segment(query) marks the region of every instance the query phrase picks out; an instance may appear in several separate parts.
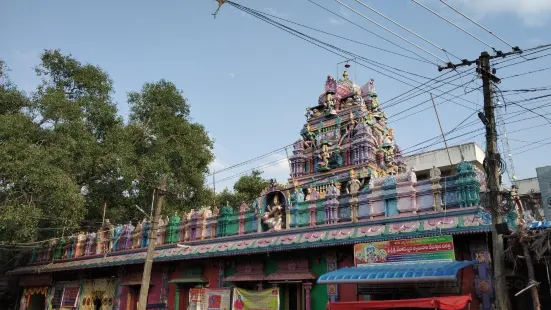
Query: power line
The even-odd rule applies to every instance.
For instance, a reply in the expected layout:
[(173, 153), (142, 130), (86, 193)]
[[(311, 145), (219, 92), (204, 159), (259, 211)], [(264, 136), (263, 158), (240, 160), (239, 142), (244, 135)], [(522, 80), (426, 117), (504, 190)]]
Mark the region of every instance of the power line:
[[(518, 106), (526, 110), (543, 118), (549, 122), (551, 125), (551, 120), (543, 115), (537, 112), (533, 111), (533, 109), (527, 108), (521, 105), (516, 102), (510, 101), (508, 101), (508, 102)], [(551, 94), (546, 95), (533, 98), (536, 99), (537, 99), (546, 97), (551, 96)], [(494, 85), (494, 86), (497, 90), (501, 92), (501, 91), (497, 85)], [(506, 103), (505, 99), (502, 95), (502, 99), (504, 100), (504, 103)], [(521, 102), (523, 102), (522, 100)]]
[[(330, 49), (334, 49), (340, 52), (347, 54), (365, 61), (372, 65), (386, 70), (388, 68), (399, 71), (418, 76), (417, 74), (409, 72), (382, 64), (381, 65), (388, 67), (386, 68), (382, 68), (379, 63), (342, 49), (312, 37), (286, 26), (279, 23), (263, 15), (264, 14), (252, 9), (230, 2), (229, 3), (233, 6), (249, 14), (283, 30), (308, 42), (313, 44), (341, 57), (346, 58), (342, 55)], [(414, 85), (391, 76), (361, 63), (356, 63), (361, 66), (365, 67), (390, 78), (410, 86), (415, 87)], [(405, 78), (409, 78), (395, 72), (394, 74)], [(413, 80), (419, 84), (421, 82)], [(320, 44), (327, 46), (328, 47), (321, 46)]]
[(436, 48), (442, 51), (447, 54), (451, 55), (456, 58), (460, 60), (462, 59), (449, 52), (445, 49), (441, 47), (420, 35), (414, 32), (408, 28), (400, 24), (374, 9), (361, 1), (357, 0), (354, 0), (357, 2), (375, 13), (396, 25), (401, 28), (421, 39)]
[[(545, 45), (541, 45), (533, 48), (527, 49), (525, 49), (521, 51), (516, 53), (517, 54), (516, 56), (505, 59), (501, 59), (501, 61), (496, 61), (492, 63), (494, 66), (498, 65), (515, 60), (519, 59), (520, 58), (525, 58), (523, 62), (530, 61), (530, 59), (526, 59), (526, 56), (528, 56), (540, 53), (545, 51), (551, 49), (551, 44), (547, 44)], [(503, 56), (501, 55), (497, 55), (501, 57)]]
[(498, 39), (510, 47), (514, 49), (516, 48), (514, 47), (503, 39), (498, 36), (493, 32), (483, 26), (467, 16), (446, 2), (442, 0), (439, 1), (454, 11), (459, 14), (473, 23), (486, 31), (496, 38)]
[[(308, 29), (341, 39), (351, 42), (369, 47), (375, 49), (392, 54), (403, 57), (423, 63), (434, 64), (427, 60), (420, 59), (399, 53), (382, 48), (362, 42), (342, 36), (338, 35), (328, 32), (315, 28), (296, 22), (277, 16), (262, 12), (262, 14), (299, 26)], [(260, 11), (254, 10), (258, 12)]]
[(422, 4), (415, 0), (411, 0), (415, 3), (428, 11), (442, 19), (455, 27), (465, 33), (492, 49), (493, 51), (497, 52), (496, 49), (487, 43), (483, 41), (479, 38), (475, 36), (446, 18)]
[(502, 80), (505, 79), (516, 77), (522, 76), (524, 75), (531, 74), (544, 71), (551, 69), (551, 67), (547, 67), (545, 68), (544, 68), (532, 71), (522, 73), (509, 76), (501, 78)]
[(430, 61), (424, 57), (415, 52), (396, 43), (360, 25), (334, 12), (319, 4), (312, 0), (308, 0), (309, 2), (322, 9), (344, 20), (373, 35), (389, 43), (413, 54), (428, 63), (436, 65), (437, 64), (431, 61)]
[(446, 61), (432, 53), (423, 48), (407, 39), (398, 34), (373, 20), (367, 17), (349, 6), (345, 4), (339, 0), (334, 0), (337, 2), (363, 18), (367, 20), (381, 28), (406, 42), (416, 47), (426, 53), (436, 58), (444, 63), (446, 63)]

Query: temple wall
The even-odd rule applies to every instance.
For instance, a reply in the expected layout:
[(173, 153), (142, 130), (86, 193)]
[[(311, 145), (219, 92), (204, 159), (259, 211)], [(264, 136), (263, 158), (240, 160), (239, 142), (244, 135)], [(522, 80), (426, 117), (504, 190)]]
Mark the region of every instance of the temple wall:
[[(140, 283), (142, 279), (143, 266), (142, 268), (133, 268), (128, 271), (127, 274), (122, 277), (120, 300), (120, 310), (133, 309), (138, 301), (140, 288), (141, 287)], [(162, 266), (156, 266), (151, 270), (150, 287), (147, 302), (151, 304), (159, 303), (163, 302), (162, 293), (163, 295), (163, 273)]]

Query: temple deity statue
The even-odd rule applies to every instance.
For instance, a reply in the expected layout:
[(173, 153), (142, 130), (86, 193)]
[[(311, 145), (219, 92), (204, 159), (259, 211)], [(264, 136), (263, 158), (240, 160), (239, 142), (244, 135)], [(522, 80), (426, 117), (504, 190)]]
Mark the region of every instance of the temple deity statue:
[(322, 161), (318, 164), (324, 169), (330, 169), (329, 166), (329, 159), (331, 155), (332, 152), (329, 149), (328, 145), (327, 144), (323, 144), (320, 152), (319, 155), (318, 155), (321, 160)]
[(307, 121), (313, 116), (313, 113), (310, 107), (307, 107), (305, 112), (305, 116)]
[(314, 132), (312, 130), (308, 123), (306, 123), (305, 126), (302, 131), (301, 134), (304, 140), (304, 148), (306, 149), (317, 146), (316, 145), (316, 136)]
[(268, 225), (272, 231), (279, 231), (282, 229), (283, 215), (283, 206), (280, 204), (278, 195), (276, 194), (273, 199), (271, 207), (268, 203), (267, 209), (269, 210), (265, 214), (262, 219), (263, 219), (264, 223)]
[(336, 112), (335, 108), (336, 102), (333, 96), (333, 94), (329, 93), (326, 94), (326, 99), (324, 103), (325, 111), (326, 114), (332, 114), (332, 115), (336, 114)]
[(321, 112), (317, 109), (313, 109), (313, 115), (311, 115), (315, 118), (319, 117), (320, 115), (321, 117)]
[(360, 181), (357, 177), (356, 173), (353, 169), (351, 170), (350, 171), (350, 179), (348, 183), (347, 193), (354, 195), (355, 195), (360, 191), (362, 184), (363, 186), (363, 181)]

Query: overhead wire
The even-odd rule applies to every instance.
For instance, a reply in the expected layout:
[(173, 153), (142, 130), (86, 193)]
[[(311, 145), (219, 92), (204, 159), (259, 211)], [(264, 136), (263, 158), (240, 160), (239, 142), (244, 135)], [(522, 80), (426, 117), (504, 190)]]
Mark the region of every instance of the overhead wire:
[(296, 22), (278, 16), (263, 12), (267, 16), (281, 20), (301, 27), (321, 33), (338, 38), (351, 42), (369, 47), (375, 49), (391, 54), (392, 54), (413, 60), (424, 63), (434, 64), (427, 60), (417, 58), (389, 50), (369, 44), (352, 39), (342, 36), (338, 35), (322, 30)]
[(429, 44), (445, 53), (450, 55), (460, 60), (461, 61), (462, 59), (436, 44), (420, 35), (408, 28), (404, 26), (383, 14), (378, 11), (374, 9), (370, 6), (366, 4), (359, 0), (355, 0), (356, 2), (389, 21), (408, 32), (426, 42)]
[[(502, 98), (505, 104), (508, 103), (510, 103), (518, 106), (521, 108), (526, 110), (543, 118), (549, 122), (551, 125), (551, 120), (543, 115), (539, 113), (534, 111), (533, 109), (527, 108), (517, 102), (511, 101), (506, 101), (504, 96), (502, 96)], [(547, 95), (541, 96), (533, 98), (533, 99), (537, 99), (551, 96), (551, 94), (549, 94)], [(495, 88), (500, 92), (501, 92), (500, 88), (496, 85), (494, 85)], [(520, 101), (523, 102), (525, 101)]]
[(548, 67), (544, 68), (527, 72), (517, 74), (508, 76), (501, 78), (501, 80), (508, 79), (508, 78), (512, 78), (521, 76), (535, 73), (544, 71), (549, 70), (551, 69), (551, 67)]
[(455, 27), (480, 42), (492, 49), (495, 53), (496, 52), (498, 51), (492, 46), (474, 35), (470, 33), (461, 27), (449, 20), (439, 14), (426, 6), (420, 3), (416, 0), (410, 0), (412, 1), (426, 10), (437, 16)]
[[(382, 64), (347, 51), (322, 41), (307, 35), (275, 21), (265, 16), (260, 12), (232, 2), (227, 2), (238, 9), (264, 21), (306, 41), (324, 49), (330, 52), (346, 59), (340, 52), (368, 62), (371, 65), (386, 70), (390, 69), (418, 76), (417, 74), (405, 71), (397, 68)], [(402, 80), (368, 66), (362, 63), (356, 62), (361, 66), (365, 67), (390, 78), (413, 87), (418, 87)], [(411, 79), (393, 71), (395, 75), (409, 79), (421, 84), (421, 82)], [(470, 109), (471, 108), (461, 104), (457, 104)], [(339, 51), (337, 53), (333, 50)], [(381, 66), (387, 67), (385, 69)], [(443, 94), (440, 95), (446, 95), (444, 92)], [(467, 84), (463, 84), (462, 87)]]
[(408, 43), (439, 60), (445, 64), (447, 63), (446, 61), (434, 54), (421, 47), (393, 31), (380, 24), (366, 16), (356, 10), (345, 4), (343, 2), (339, 0), (334, 0), (337, 2), (348, 9), (365, 19), (379, 27), (399, 38)]
[(432, 64), (437, 66), (437, 63), (433, 62), (413, 51), (394, 42), (368, 29), (351, 20), (344, 17), (332, 11), (312, 0), (307, 1), (322, 9), (348, 22), (369, 33), (391, 44), (400, 48), (401, 49), (411, 53), (428, 63)]
[(496, 34), (480, 24), (467, 16), (454, 7), (450, 5), (450, 4), (443, 0), (440, 0), (440, 2), (448, 7), (465, 18), (473, 23), (483, 29), (487, 32), (510, 47), (514, 49), (515, 47), (510, 44), (500, 37), (496, 35)]

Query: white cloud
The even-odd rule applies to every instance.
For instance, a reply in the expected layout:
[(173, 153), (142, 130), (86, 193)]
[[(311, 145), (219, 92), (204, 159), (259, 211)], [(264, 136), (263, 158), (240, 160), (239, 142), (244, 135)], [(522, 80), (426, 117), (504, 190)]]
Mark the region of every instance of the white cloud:
[(531, 38), (526, 41), (528, 45), (528, 46), (532, 47), (530, 46), (536, 46), (542, 44), (543, 42), (541, 38), (537, 38), (538, 37), (534, 38)]
[(266, 164), (273, 163), (268, 166), (262, 167), (261, 169), (263, 172), (263, 177), (267, 179), (275, 179), (282, 184), (286, 184), (289, 177), (290, 171), (289, 163), (286, 156), (281, 154), (274, 154), (266, 160)]
[(331, 18), (333, 17), (329, 18), (329, 23), (331, 23), (333, 25), (337, 26), (341, 24), (341, 21), (335, 18)]
[(348, 18), (350, 15), (350, 11), (346, 8), (342, 6), (341, 6), (339, 10), (340, 14), (344, 17)]
[(449, 0), (450, 4), (467, 15), (476, 20), (480, 20), (488, 16), (506, 13), (513, 14), (520, 18), (526, 26), (533, 27), (543, 26), (548, 22), (551, 17), (551, 1), (547, 0)]
[(275, 16), (279, 17), (283, 17), (287, 16), (287, 14), (279, 12), (275, 9), (270, 7), (266, 8), (264, 8), (264, 11), (269, 14)]
[(229, 73), (229, 77), (233, 79), (235, 78), (235, 74), (232, 72), (233, 73)]
[(217, 158), (215, 158), (213, 162), (209, 165), (209, 170), (213, 172), (217, 170), (220, 170), (226, 167), (226, 166), (222, 161)]

